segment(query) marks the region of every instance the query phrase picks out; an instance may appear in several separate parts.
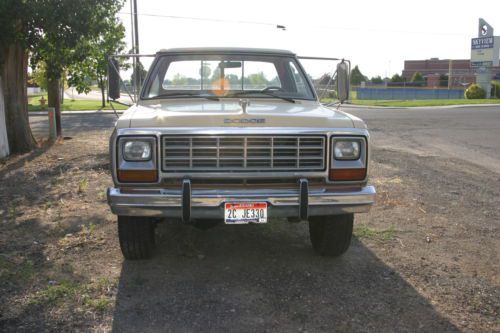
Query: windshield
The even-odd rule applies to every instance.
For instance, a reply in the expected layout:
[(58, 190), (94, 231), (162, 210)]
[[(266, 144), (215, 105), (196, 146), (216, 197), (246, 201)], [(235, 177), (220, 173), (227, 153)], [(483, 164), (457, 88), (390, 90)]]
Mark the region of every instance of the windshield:
[(315, 98), (301, 68), (293, 57), (275, 56), (241, 55), (180, 55), (170, 56), (166, 55), (159, 58), (142, 94), (142, 99), (193, 97), (211, 97), (225, 98), (243, 96), (249, 97), (315, 100)]

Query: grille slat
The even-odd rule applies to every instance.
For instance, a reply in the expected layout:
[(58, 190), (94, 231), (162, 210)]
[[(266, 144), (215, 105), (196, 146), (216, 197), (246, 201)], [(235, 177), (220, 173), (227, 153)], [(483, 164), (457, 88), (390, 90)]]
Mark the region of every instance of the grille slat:
[(215, 172), (220, 170), (229, 171), (250, 171), (254, 172), (263, 171), (295, 171), (300, 170), (315, 171), (324, 169), (326, 140), (324, 136), (183, 136), (162, 136), (163, 170), (172, 172), (207, 171)]

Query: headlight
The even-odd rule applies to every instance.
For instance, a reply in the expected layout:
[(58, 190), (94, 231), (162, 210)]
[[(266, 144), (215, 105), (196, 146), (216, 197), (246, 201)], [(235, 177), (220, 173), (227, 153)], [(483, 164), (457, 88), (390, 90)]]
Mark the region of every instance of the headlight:
[(360, 158), (360, 142), (357, 140), (339, 140), (334, 142), (334, 158), (337, 160), (356, 160)]
[(125, 141), (123, 144), (123, 158), (127, 161), (147, 161), (151, 160), (152, 156), (152, 149), (150, 141), (133, 140), (129, 141)]

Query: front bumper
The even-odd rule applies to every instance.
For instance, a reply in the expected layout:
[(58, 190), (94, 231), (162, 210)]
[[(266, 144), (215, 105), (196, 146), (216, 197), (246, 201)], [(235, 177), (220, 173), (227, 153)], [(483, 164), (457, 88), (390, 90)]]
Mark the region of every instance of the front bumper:
[(181, 189), (156, 189), (130, 190), (124, 191), (118, 188), (108, 188), (107, 199), (113, 213), (117, 215), (180, 218), (186, 223), (193, 219), (224, 219), (224, 202), (268, 202), (268, 217), (295, 217), (305, 221), (309, 216), (334, 215), (349, 213), (360, 213), (369, 211), (375, 199), (376, 192), (374, 186), (368, 186), (356, 188), (333, 189), (329, 188), (309, 189), (308, 183), (305, 179), (299, 181), (297, 189), (216, 189), (192, 189), (190, 180), (184, 180)]

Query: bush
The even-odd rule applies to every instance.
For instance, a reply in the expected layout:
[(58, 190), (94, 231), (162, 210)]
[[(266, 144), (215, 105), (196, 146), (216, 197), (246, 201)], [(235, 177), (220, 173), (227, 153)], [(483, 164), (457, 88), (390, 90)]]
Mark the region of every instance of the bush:
[(483, 99), (486, 97), (486, 93), (485, 90), (478, 85), (476, 84), (471, 84), (465, 91), (465, 95), (466, 99)]
[(492, 82), (491, 93), (491, 98), (500, 98), (500, 82)]

